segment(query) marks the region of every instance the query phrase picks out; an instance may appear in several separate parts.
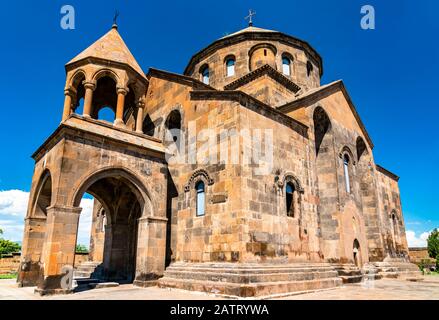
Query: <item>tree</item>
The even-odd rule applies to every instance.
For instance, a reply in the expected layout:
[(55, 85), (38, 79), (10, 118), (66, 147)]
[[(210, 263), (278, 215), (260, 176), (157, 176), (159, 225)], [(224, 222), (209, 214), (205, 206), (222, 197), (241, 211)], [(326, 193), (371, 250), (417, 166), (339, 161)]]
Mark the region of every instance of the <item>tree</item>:
[(436, 263), (439, 268), (439, 233), (438, 229), (434, 229), (430, 234), (427, 239), (428, 252), (431, 258), (432, 258), (436, 259)]
[(0, 256), (7, 254), (10, 254), (15, 252), (19, 252), (21, 250), (21, 246), (19, 244), (8, 240), (0, 239)]
[(0, 235), (4, 234), (3, 233), (3, 231), (0, 227)]
[(81, 244), (77, 244), (76, 247), (76, 252), (79, 253), (88, 253), (88, 250), (86, 246)]

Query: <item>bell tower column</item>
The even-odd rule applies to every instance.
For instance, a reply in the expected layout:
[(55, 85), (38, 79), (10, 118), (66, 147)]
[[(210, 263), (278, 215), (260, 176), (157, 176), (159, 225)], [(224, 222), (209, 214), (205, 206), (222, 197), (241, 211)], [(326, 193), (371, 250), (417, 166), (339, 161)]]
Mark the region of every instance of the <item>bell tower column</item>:
[(72, 89), (70, 88), (66, 89), (65, 88), (64, 95), (65, 93), (65, 98), (63, 114), (62, 121), (63, 122), (70, 116), (72, 109), (72, 100), (74, 93)]
[(92, 105), (93, 95), (93, 91), (94, 91), (96, 87), (96, 83), (94, 82), (84, 82), (85, 93), (84, 104), (83, 116), (86, 117), (90, 117)]
[(138, 103), (137, 117), (136, 122), (136, 132), (139, 133), (143, 133), (143, 127), (142, 129), (143, 124), (143, 120), (144, 108), (145, 104), (143, 100), (140, 99)]
[(118, 87), (117, 90), (117, 95), (118, 95), (117, 99), (116, 118), (114, 124), (116, 126), (124, 126), (123, 117), (125, 101), (125, 97), (128, 92), (128, 88)]

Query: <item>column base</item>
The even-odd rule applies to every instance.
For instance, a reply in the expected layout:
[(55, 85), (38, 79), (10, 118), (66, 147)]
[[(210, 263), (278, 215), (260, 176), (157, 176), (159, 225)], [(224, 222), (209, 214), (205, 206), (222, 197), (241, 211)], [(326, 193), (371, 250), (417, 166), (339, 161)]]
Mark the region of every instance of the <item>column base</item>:
[(41, 295), (39, 296), (54, 295), (67, 294), (71, 294), (73, 293), (73, 289), (46, 289), (36, 288), (34, 291), (34, 293)]
[(126, 128), (126, 126), (124, 122), (120, 119), (117, 119), (115, 120), (113, 125), (116, 127), (122, 128)]
[(139, 280), (135, 280), (133, 283), (134, 286), (142, 287), (146, 287), (157, 286), (158, 282), (158, 280), (144, 280), (146, 281)]

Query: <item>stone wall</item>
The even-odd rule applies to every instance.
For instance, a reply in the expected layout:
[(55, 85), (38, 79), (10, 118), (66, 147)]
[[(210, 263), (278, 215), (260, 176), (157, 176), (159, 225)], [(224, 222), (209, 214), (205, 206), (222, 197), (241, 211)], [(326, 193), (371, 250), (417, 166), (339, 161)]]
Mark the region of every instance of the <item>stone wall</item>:
[(20, 253), (13, 253), (9, 255), (3, 255), (0, 259), (0, 274), (5, 274), (16, 273), (18, 270), (20, 263)]
[(419, 264), (422, 262), (427, 262), (432, 265), (436, 265), (436, 260), (430, 257), (428, 252), (428, 248), (424, 247), (418, 247), (416, 248), (409, 248), (409, 253), (410, 261), (413, 263)]

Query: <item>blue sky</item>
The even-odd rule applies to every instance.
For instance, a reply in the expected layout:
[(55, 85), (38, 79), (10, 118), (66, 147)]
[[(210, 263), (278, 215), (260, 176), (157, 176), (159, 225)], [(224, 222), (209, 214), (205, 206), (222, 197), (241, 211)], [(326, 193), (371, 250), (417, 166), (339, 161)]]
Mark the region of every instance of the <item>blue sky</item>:
[[(356, 0), (336, 1), (154, 1), (64, 1), (30, 1), (10, 2), (0, 13), (2, 75), (0, 81), (2, 104), (1, 145), (3, 155), (0, 159), (0, 227), (6, 230), (5, 237), (21, 241), (21, 226), (24, 213), (26, 194), (29, 190), (33, 171), (33, 161), (30, 156), (58, 125), (62, 114), (65, 75), (64, 64), (110, 29), (115, 8), (120, 11), (119, 30), (130, 49), (144, 70), (153, 67), (181, 73), (192, 54), (216, 39), (247, 26), (244, 17), (250, 7), (256, 11), (255, 26), (281, 31), (307, 41), (322, 55), (324, 64), (323, 84), (342, 78), (375, 144), (374, 154), (376, 162), (401, 176), (400, 185), (406, 225), (414, 242), (420, 240), (421, 234), (439, 225), (436, 184), (439, 145), (437, 137), (439, 110), (436, 95), (438, 91), (439, 54), (437, 14), (439, 10), (439, 2), (432, 0), (406, 1), (360, 1)], [(361, 8), (365, 4), (374, 5), (376, 12), (376, 30), (360, 29)], [(76, 12), (76, 30), (62, 30), (60, 8), (66, 4), (72, 5)]]

